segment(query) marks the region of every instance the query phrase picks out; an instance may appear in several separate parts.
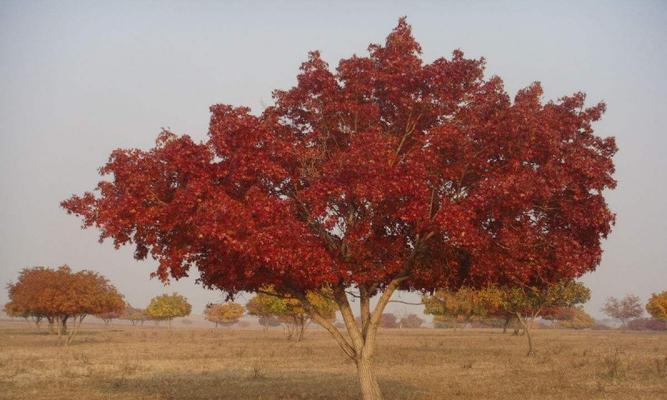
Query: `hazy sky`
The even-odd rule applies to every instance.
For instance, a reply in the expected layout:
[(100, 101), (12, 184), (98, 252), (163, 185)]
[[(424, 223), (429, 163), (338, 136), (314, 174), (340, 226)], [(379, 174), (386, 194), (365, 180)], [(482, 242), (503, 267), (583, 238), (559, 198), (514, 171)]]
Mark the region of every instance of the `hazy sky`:
[[(38, 2), (1, 0), (0, 5), (0, 285), (0, 303), (7, 301), (5, 286), (23, 266), (70, 264), (74, 269), (89, 268), (108, 276), (134, 306), (144, 307), (152, 296), (175, 289), (189, 297), (197, 314), (207, 302), (220, 300), (220, 293), (204, 290), (188, 278), (164, 288), (158, 280), (148, 280), (155, 263), (134, 261), (129, 247), (116, 252), (110, 243), (97, 244), (97, 230), (80, 231), (80, 221), (60, 210), (59, 202), (73, 194), (92, 189), (99, 178), (97, 171), (114, 148), (150, 147), (162, 126), (203, 139), (208, 128), (208, 107), (216, 102), (250, 106), (256, 112), (269, 102), (272, 89), (293, 86), (297, 70), (309, 50), (319, 49), (331, 65), (354, 53), (364, 54), (369, 43), (382, 42), (402, 14), (407, 16), (427, 62), (460, 48), (470, 57), (487, 57), (487, 74), (502, 76), (511, 94), (535, 80), (542, 82), (547, 100), (581, 90), (589, 93), (589, 103), (605, 100), (609, 109), (597, 128), (598, 135), (615, 136), (620, 150), (615, 158), (619, 187), (607, 197), (618, 218), (598, 271), (583, 277), (594, 293), (586, 309), (597, 317), (605, 297), (635, 293), (645, 301), (652, 292), (667, 290), (667, 228), (665, 206), (667, 175), (665, 121), (667, 114), (667, 2), (533, 2), (335, 2), (317, 6), (307, 2), (94, 2)], [(403, 311), (404, 305), (392, 304), (390, 310)]]

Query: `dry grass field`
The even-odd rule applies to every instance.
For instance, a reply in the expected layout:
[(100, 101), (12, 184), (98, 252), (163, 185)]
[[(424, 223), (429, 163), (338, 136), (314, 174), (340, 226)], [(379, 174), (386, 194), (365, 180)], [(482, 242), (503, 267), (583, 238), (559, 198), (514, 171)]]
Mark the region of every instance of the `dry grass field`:
[[(134, 327), (125, 326), (109, 328), (85, 326), (73, 345), (66, 348), (58, 345), (56, 338), (30, 328), (24, 323), (2, 322), (0, 326), (0, 399), (357, 399), (358, 393), (355, 369), (325, 332), (311, 330), (303, 343), (287, 342), (278, 328), (272, 331), (223, 329)], [(543, 330), (535, 332), (537, 356), (525, 358), (525, 338), (503, 334), (498, 330), (382, 330), (376, 364), (386, 399), (667, 399), (667, 335), (659, 333), (626, 333), (614, 331), (573, 331)]]

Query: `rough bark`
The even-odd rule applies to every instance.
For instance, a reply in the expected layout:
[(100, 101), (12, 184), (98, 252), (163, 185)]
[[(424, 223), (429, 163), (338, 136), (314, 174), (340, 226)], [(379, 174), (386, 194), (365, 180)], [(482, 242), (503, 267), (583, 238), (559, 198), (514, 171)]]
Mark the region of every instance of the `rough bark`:
[(383, 398), (380, 388), (372, 367), (372, 360), (368, 360), (361, 358), (356, 363), (361, 392), (363, 400), (379, 400)]

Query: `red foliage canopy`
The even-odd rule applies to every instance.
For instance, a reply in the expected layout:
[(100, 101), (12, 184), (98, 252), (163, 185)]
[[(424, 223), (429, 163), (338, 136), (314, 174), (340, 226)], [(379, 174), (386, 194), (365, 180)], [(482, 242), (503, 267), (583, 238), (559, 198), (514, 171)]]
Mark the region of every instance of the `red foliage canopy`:
[(115, 150), (100, 173), (111, 178), (98, 184), (97, 195), (89, 192), (62, 202), (64, 208), (101, 230), (101, 239), (112, 238), (116, 246), (133, 243), (137, 260), (151, 256), (160, 262), (156, 274), (163, 279), (185, 277), (190, 267), (199, 268), (202, 284), (232, 293), (272, 285), (277, 291), (302, 292), (328, 285), (349, 287), (361, 284), (375, 292), (398, 276), (408, 276), (401, 287), (426, 290), (445, 286), (547, 282), (576, 277), (595, 268), (601, 260), (601, 239), (607, 236), (614, 219), (603, 197), (603, 190), (614, 187), (612, 155), (617, 151), (614, 139), (595, 136), (591, 125), (604, 113), (604, 103), (586, 109), (583, 92), (543, 104), (539, 82), (520, 90), (512, 102), (499, 77), (484, 78), (484, 60), (467, 59), (458, 49), (451, 58), (425, 63), (408, 24), (402, 19), (383, 45), (370, 45), (368, 56), (343, 59), (333, 72), (315, 51), (302, 66), (295, 88), (274, 92), (275, 104), (256, 117), (248, 108), (214, 104), (207, 141), (199, 142), (164, 131), (152, 150)]

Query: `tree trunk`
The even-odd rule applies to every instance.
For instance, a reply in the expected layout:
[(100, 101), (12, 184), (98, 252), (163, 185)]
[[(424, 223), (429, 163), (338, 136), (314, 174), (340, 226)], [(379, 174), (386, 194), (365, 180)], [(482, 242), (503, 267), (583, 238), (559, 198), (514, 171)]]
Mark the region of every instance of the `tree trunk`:
[(529, 348), (528, 349), (527, 356), (533, 356), (534, 354), (533, 344), (532, 337), (529, 326), (528, 325), (523, 318), (519, 313), (516, 314), (517, 318), (523, 329), (527, 337), (528, 343)]
[(372, 368), (372, 360), (362, 357), (356, 361), (357, 370), (359, 379), (362, 398), (364, 400), (381, 400), (383, 397), (379, 385)]
[(529, 349), (527, 353), (527, 356), (533, 356), (534, 354), (532, 336), (529, 328), (525, 328), (526, 335), (528, 340)]
[(65, 345), (66, 346), (67, 346), (72, 342), (73, 338), (77, 331), (78, 327), (76, 317), (73, 319), (73, 323), (68, 334), (66, 338)]
[(71, 343), (78, 332), (81, 324), (86, 315), (84, 314), (85, 315), (75, 316), (73, 320), (73, 326), (68, 336), (65, 344), (68, 345)]
[(69, 317), (70, 316), (58, 316), (60, 317), (56, 317), (56, 321), (58, 332), (59, 339), (62, 335), (67, 334), (67, 321)]
[(309, 320), (307, 320), (305, 316), (302, 316), (301, 321), (301, 327), (300, 325), (299, 330), (297, 333), (297, 341), (299, 342), (303, 340), (304, 338), (306, 328), (309, 322)]
[(511, 316), (506, 316), (505, 321), (503, 328), (503, 332), (501, 333), (505, 334), (507, 331), (507, 329), (511, 320)]
[(369, 288), (359, 285), (360, 310), (361, 328), (357, 324), (346, 293), (346, 288), (342, 285), (333, 288), (333, 299), (337, 304), (347, 329), (347, 336), (339, 331), (332, 322), (318, 312), (316, 308), (308, 300), (304, 293), (294, 292), (312, 318), (316, 322), (329, 332), (342, 350), (350, 359), (354, 361), (357, 368), (361, 394), (363, 400), (383, 400), (381, 390), (373, 369), (373, 357), (376, 346), (376, 337), (382, 314), (391, 297), (401, 283), (407, 279), (408, 275), (398, 275), (385, 286), (379, 297), (376, 305), (371, 313), (370, 306), (370, 298), (377, 293), (377, 288)]

